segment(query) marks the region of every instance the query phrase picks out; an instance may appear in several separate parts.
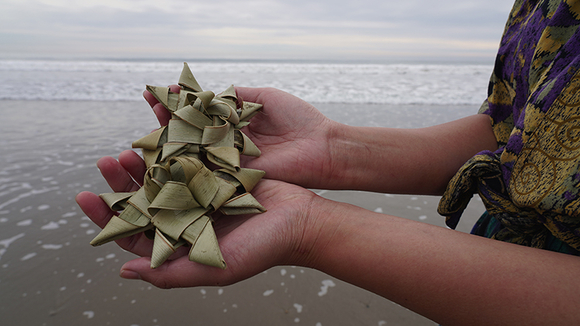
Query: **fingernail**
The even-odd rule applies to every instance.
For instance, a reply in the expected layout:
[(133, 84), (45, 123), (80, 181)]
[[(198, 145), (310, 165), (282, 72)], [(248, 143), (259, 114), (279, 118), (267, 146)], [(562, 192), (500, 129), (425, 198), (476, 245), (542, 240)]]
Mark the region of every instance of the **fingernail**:
[(130, 270), (123, 270), (123, 268), (120, 272), (120, 277), (124, 278), (125, 279), (139, 280), (141, 279), (140, 274), (134, 271)]

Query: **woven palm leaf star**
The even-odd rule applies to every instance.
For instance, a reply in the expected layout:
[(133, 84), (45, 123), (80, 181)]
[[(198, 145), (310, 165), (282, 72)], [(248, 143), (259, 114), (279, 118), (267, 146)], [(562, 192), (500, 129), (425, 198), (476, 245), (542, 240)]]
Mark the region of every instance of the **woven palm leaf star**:
[[(211, 214), (217, 211), (229, 215), (260, 213), (266, 211), (250, 193), (253, 188), (264, 175), (264, 171), (240, 168), (240, 154), (259, 156), (261, 151), (240, 130), (261, 108), (260, 104), (238, 101), (233, 85), (217, 96), (209, 91), (203, 91), (185, 62), (179, 81), (180, 93), (172, 93), (168, 87), (147, 86), (147, 90), (173, 115), (169, 124), (134, 142), (133, 147), (142, 149), (147, 170), (142, 187), (137, 192), (100, 194), (100, 196), (113, 211), (123, 211), (114, 216), (97, 236), (90, 243), (95, 246), (143, 232), (154, 238), (151, 267), (158, 268), (179, 246), (190, 244), (189, 258), (192, 261), (221, 268), (226, 268), (213, 227)], [(219, 167), (212, 171), (201, 162), (204, 158)]]

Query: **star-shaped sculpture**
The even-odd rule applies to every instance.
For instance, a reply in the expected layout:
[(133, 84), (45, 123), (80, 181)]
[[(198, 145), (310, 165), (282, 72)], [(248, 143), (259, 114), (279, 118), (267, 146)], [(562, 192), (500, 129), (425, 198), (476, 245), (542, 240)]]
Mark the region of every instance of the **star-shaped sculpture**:
[[(264, 175), (265, 171), (240, 168), (240, 155), (260, 156), (260, 151), (240, 129), (249, 124), (249, 119), (261, 110), (261, 105), (238, 100), (233, 85), (217, 96), (211, 91), (203, 91), (188, 66), (185, 62), (179, 81), (180, 93), (172, 93), (168, 87), (147, 86), (147, 90), (173, 115), (169, 124), (134, 142), (132, 148), (141, 148), (147, 169), (143, 185), (138, 191), (129, 193), (109, 193), (99, 195), (113, 211), (121, 211), (118, 216), (114, 215), (100, 233), (90, 243), (95, 246), (143, 232), (154, 239), (151, 268), (159, 267), (179, 246), (190, 244), (189, 259), (196, 262), (225, 269), (226, 264), (222, 256), (212, 224), (211, 214), (219, 210), (223, 214), (232, 215), (260, 213), (266, 211), (250, 193), (253, 188)], [(218, 167), (212, 171), (203, 162), (204, 158)]]

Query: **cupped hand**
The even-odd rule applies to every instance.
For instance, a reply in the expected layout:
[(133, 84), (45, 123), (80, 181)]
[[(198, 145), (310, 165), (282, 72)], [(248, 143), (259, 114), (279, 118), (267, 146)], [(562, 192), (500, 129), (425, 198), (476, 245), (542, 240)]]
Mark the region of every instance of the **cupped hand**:
[(334, 130), (338, 129), (338, 123), (327, 118), (312, 105), (288, 93), (272, 88), (252, 88), (236, 87), (237, 95), (245, 101), (255, 102), (263, 105), (263, 111), (252, 118), (250, 124), (243, 130), (261, 150), (262, 155), (256, 158), (244, 157), (243, 165), (246, 167), (264, 170), (268, 178), (280, 180), (312, 188), (326, 188), (331, 180), (334, 170), (330, 143)]
[[(256, 88), (236, 87), (237, 96), (245, 101), (258, 103), (263, 105), (263, 110), (251, 119), (251, 123), (242, 130), (258, 147), (263, 154), (258, 158), (242, 156), (242, 163), (243, 167), (265, 170), (267, 178), (280, 180), (311, 188), (324, 188), (329, 187), (335, 168), (333, 163), (330, 142), (333, 132), (339, 128), (339, 124), (327, 118), (312, 105), (288, 93), (272, 88)], [(170, 115), (167, 111), (149, 92), (145, 90), (144, 97), (153, 109), (161, 125), (166, 125), (170, 119)], [(179, 92), (180, 88), (175, 84), (169, 87), (174, 92)]]
[[(262, 214), (242, 216), (222, 216), (217, 218), (214, 227), (227, 268), (223, 270), (189, 261), (186, 247), (180, 247), (172, 257), (157, 269), (150, 269), (150, 258), (153, 242), (141, 234), (117, 240), (119, 246), (142, 257), (128, 262), (121, 268), (121, 276), (130, 279), (142, 279), (162, 288), (184, 287), (206, 285), (227, 285), (250, 277), (273, 266), (283, 264), (299, 265), (304, 253), (306, 233), (310, 234), (316, 218), (311, 207), (327, 201), (303, 188), (278, 181), (264, 179), (254, 188), (253, 193), (256, 198), (268, 211)], [(131, 191), (137, 189), (141, 185), (133, 180), (142, 180), (145, 169), (144, 163), (135, 152), (126, 151), (120, 154), (118, 161), (110, 157), (101, 158), (97, 164), (102, 174), (114, 191)], [(85, 214), (99, 226), (104, 227), (111, 217), (113, 213), (98, 196), (89, 192), (82, 192), (75, 198)]]

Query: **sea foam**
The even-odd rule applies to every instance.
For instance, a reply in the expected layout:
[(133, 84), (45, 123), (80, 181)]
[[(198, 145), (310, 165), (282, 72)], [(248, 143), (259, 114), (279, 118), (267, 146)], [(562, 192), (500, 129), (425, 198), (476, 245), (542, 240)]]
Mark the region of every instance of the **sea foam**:
[[(479, 104), (485, 99), (488, 81), (492, 69), (492, 65), (456, 64), (355, 64), (315, 63), (229, 62), (190, 62), (189, 65), (203, 88), (207, 90), (220, 91), (231, 85), (254, 87), (274, 87), (284, 90), (309, 102), (318, 103), (366, 103), (389, 104)], [(142, 100), (142, 93), (146, 85), (167, 85), (176, 83), (183, 62), (103, 61), (5, 60), (0, 60), (0, 84), (5, 85), (0, 91), (0, 99), (53, 100), (84, 100), (127, 101)]]

